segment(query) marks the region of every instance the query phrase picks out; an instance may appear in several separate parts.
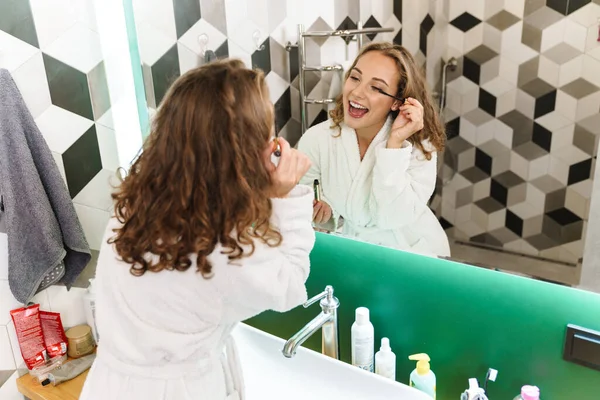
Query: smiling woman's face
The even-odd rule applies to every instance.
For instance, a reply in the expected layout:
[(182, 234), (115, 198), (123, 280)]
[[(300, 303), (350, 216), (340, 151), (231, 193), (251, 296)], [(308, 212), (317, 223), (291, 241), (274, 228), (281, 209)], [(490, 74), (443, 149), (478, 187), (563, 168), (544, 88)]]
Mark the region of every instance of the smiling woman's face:
[(394, 60), (378, 51), (372, 51), (365, 54), (360, 58), (344, 84), (343, 93), (344, 121), (347, 126), (356, 130), (368, 130), (373, 129), (376, 133), (381, 127), (385, 121), (389, 112), (399, 106), (395, 100), (378, 92), (375, 88), (380, 89), (392, 95), (396, 95), (399, 81), (399, 73)]

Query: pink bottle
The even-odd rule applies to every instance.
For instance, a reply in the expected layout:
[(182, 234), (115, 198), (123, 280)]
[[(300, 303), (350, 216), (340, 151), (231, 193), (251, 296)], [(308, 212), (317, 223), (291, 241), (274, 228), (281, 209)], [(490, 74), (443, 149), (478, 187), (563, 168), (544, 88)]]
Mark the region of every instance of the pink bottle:
[(521, 390), (521, 394), (513, 399), (516, 400), (540, 400), (540, 392), (539, 387), (526, 385), (527, 386), (523, 386)]

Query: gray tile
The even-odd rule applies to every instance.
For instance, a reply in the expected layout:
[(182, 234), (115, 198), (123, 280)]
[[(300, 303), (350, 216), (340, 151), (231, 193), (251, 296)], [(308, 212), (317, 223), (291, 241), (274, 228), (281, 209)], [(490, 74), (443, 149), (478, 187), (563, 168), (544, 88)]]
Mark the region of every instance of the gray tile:
[(300, 122), (296, 121), (295, 119), (291, 118), (284, 127), (280, 130), (280, 135), (286, 139), (290, 144), (293, 148), (297, 144), (301, 136), (301, 126)]
[(88, 73), (88, 80), (94, 117), (95, 122), (96, 121), (105, 114), (111, 106), (109, 91), (104, 61), (103, 61)]
[(579, 78), (574, 81), (563, 86), (559, 89), (570, 95), (576, 99), (581, 99), (600, 90), (598, 87), (593, 84), (582, 78)]
[(528, 24), (533, 26), (541, 30), (546, 28), (561, 20), (565, 16), (547, 7), (543, 7), (525, 17), (524, 21)]
[(196, 0), (173, 0), (173, 5), (175, 16), (175, 23), (177, 35), (177, 38), (181, 38), (194, 24), (200, 20), (201, 14), (200, 3)]
[(543, 80), (539, 78), (535, 78), (529, 82), (519, 88), (527, 93), (536, 99), (537, 99), (549, 93), (556, 88)]
[[(333, 29), (319, 16), (315, 21), (306, 31), (328, 31)], [(328, 38), (327, 37), (323, 38), (311, 37), (313, 38), (307, 38), (306, 43), (315, 42), (319, 47), (323, 45)], [(309, 61), (307, 61), (307, 64), (314, 65)], [(335, 37), (330, 39), (336, 39)]]
[(485, 198), (480, 200), (475, 203), (475, 205), (485, 212), (486, 214), (490, 214), (500, 210), (504, 208), (504, 205), (503, 205), (492, 197), (487, 197)]
[(495, 160), (495, 158), (504, 154), (510, 151), (505, 145), (494, 139), (491, 140), (477, 147), (480, 148), (479, 149), (490, 156)]
[(476, 167), (471, 167), (464, 171), (460, 172), (460, 174), (472, 183), (476, 183), (486, 179), (490, 177), (484, 172), (478, 168)]
[(560, 189), (546, 194), (544, 206), (544, 211), (547, 212), (554, 211), (565, 207), (566, 193), (566, 186)]
[(521, 42), (534, 50), (539, 51), (541, 50), (542, 30), (534, 26), (524, 22), (521, 38)]
[(581, 55), (581, 52), (573, 47), (565, 43), (560, 43), (543, 53), (546, 57), (557, 64), (561, 65), (567, 62), (580, 55)]
[(0, 387), (13, 375), (16, 370), (0, 370)]
[(471, 186), (461, 189), (456, 192), (456, 202), (455, 207), (458, 208), (465, 205), (471, 204), (473, 201), (473, 186)]
[(35, 24), (34, 22), (29, 0), (2, 0), (0, 3), (0, 30), (5, 32), (35, 47), (39, 47)]
[(475, 236), (470, 239), (471, 242), (484, 244), (489, 246), (498, 247), (502, 247), (502, 243), (490, 234), (488, 233), (484, 233), (479, 235)]
[(77, 278), (73, 284), (73, 287), (82, 288), (87, 288), (89, 285), (89, 279), (94, 278), (95, 276), (98, 261), (99, 251), (95, 250), (91, 250), (91, 260), (85, 268)]
[(527, 142), (513, 149), (516, 153), (520, 155), (528, 161), (532, 161), (537, 159), (549, 153), (548, 152), (532, 142)]
[(226, 18), (225, 3), (224, 1), (206, 0), (200, 0), (200, 4), (201, 16), (214, 27), (218, 30), (225, 35), (227, 35), (227, 27)]
[(270, 61), (271, 69), (287, 82), (291, 81), (290, 80), (289, 53), (280, 44), (270, 36), (269, 40), (270, 56)]
[(590, 132), (596, 135), (600, 135), (600, 113), (598, 113), (578, 122), (578, 126), (579, 125)]
[(498, 118), (501, 120), (501, 121), (513, 129), (513, 148), (517, 147), (531, 140), (532, 136), (533, 125), (533, 121), (518, 111), (514, 110)]
[(546, 0), (525, 0), (524, 16), (526, 17), (530, 15), (541, 8), (545, 6), (546, 2)]
[(562, 183), (553, 177), (549, 175), (545, 175), (530, 181), (534, 186), (546, 194), (554, 192), (564, 187)]
[(523, 222), (523, 230), (522, 234), (523, 238), (528, 238), (536, 235), (541, 234), (542, 231), (543, 215), (537, 215), (537, 216), (525, 219)]
[(583, 221), (578, 221), (562, 228), (561, 233), (561, 243), (565, 244), (573, 242), (581, 239), (583, 235), (583, 225), (584, 225)]
[(177, 45), (175, 43), (152, 67), (152, 79), (156, 102), (157, 105), (159, 105), (171, 85), (180, 75), (180, 69)]
[(457, 171), (464, 171), (474, 166), (475, 164), (475, 148), (473, 147), (457, 155), (457, 159), (456, 164)]
[(499, 76), (500, 64), (500, 57), (495, 57), (481, 66), (480, 80), (480, 84), (482, 85), (494, 79)]
[(52, 104), (89, 119), (93, 121), (94, 117), (87, 77), (85, 74), (70, 66), (44, 53), (43, 58), (51, 96)]
[(447, 142), (446, 147), (453, 155), (456, 155), (473, 148), (473, 145), (461, 137), (459, 136), (453, 138)]
[(503, 227), (490, 232), (489, 231), (490, 234), (502, 243), (504, 244), (509, 243), (518, 239), (519, 239), (519, 236), (507, 228)]
[(511, 153), (510, 149), (497, 155), (493, 156), (492, 171), (492, 175), (497, 175), (510, 170)]
[(557, 246), (558, 242), (550, 238), (542, 233), (525, 238), (528, 243), (539, 251), (541, 251)]
[(507, 171), (503, 173), (493, 177), (496, 181), (506, 188), (511, 188), (523, 184), (524, 180), (513, 172), (511, 171)]
[(546, 236), (552, 240), (557, 244), (560, 244), (562, 240), (562, 226), (555, 221), (551, 218), (544, 214), (542, 228), (542, 233)]
[(468, 58), (476, 63), (476, 64), (481, 65), (499, 55), (488, 47), (483, 45), (482, 44), (465, 55)]
[(503, 10), (491, 17), (487, 22), (498, 30), (503, 31), (505, 30), (519, 21), (520, 21), (520, 18), (505, 10)]
[(526, 201), (527, 193), (527, 183), (522, 183), (512, 187), (510, 187), (508, 191), (507, 202), (507, 206), (514, 206), (522, 203)]
[(518, 87), (521, 87), (537, 78), (538, 77), (539, 61), (539, 55), (520, 65), (518, 69)]
[(474, 125), (476, 126), (480, 126), (494, 119), (491, 115), (482, 110), (478, 108), (477, 108), (464, 115), (465, 120), (466, 119)]
[(597, 152), (597, 147), (598, 137), (584, 128), (577, 123), (574, 130), (573, 145), (583, 151), (590, 155), (595, 156)]

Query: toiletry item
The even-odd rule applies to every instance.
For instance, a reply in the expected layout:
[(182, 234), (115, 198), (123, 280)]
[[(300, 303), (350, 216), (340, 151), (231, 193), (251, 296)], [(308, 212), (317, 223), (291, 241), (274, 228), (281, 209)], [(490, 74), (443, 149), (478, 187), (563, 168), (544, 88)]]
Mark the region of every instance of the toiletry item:
[(396, 358), (395, 354), (391, 351), (390, 343), (388, 338), (382, 338), (381, 343), (380, 351), (377, 352), (375, 356), (375, 370), (376, 374), (377, 374), (395, 381), (396, 379), (395, 369), (396, 365)]
[(515, 397), (514, 400), (540, 400), (540, 390), (538, 387), (534, 386), (526, 385), (521, 388), (521, 394)]
[(91, 327), (93, 336), (96, 343), (100, 342), (99, 341), (99, 335), (97, 329), (95, 317), (96, 317), (96, 312), (95, 301), (96, 295), (94, 283), (94, 279), (92, 277), (89, 281), (89, 285), (85, 294), (83, 298), (84, 302), (84, 306), (86, 318), (86, 323)]
[(67, 355), (67, 340), (61, 319), (60, 314), (58, 313), (44, 311), (40, 311), (40, 317), (45, 346), (47, 353), (50, 358), (61, 357)]
[(479, 384), (476, 378), (470, 378), (469, 381), (469, 388), (461, 395), (460, 400), (488, 400), (486, 395), (484, 389), (479, 387)]
[(69, 329), (66, 333), (66, 336), (68, 340), (68, 353), (69, 357), (78, 358), (91, 353), (94, 351), (95, 345), (91, 329), (88, 325), (80, 325)]
[(487, 390), (488, 384), (491, 380), (491, 382), (495, 382), (497, 378), (498, 372), (497, 370), (490, 368), (489, 368), (487, 373), (486, 376), (484, 386), (484, 392), (487, 393)]
[(96, 354), (91, 354), (74, 360), (67, 362), (55, 369), (51, 371), (48, 375), (48, 380), (55, 386), (66, 381), (73, 379), (81, 374), (91, 367), (96, 357)]
[(430, 395), (435, 399), (436, 397), (436, 377), (430, 366), (430, 357), (424, 353), (410, 355), (409, 360), (417, 361), (416, 367), (410, 375), (410, 386)]
[(33, 368), (28, 372), (31, 376), (35, 377), (42, 386), (46, 386), (50, 383), (49, 374), (54, 370), (59, 367), (64, 363), (67, 362), (67, 355), (65, 355), (51, 359), (43, 364)]
[(280, 157), (281, 155), (281, 148), (279, 142), (278, 137), (275, 137), (274, 140), (274, 152), (273, 152), (276, 157)]
[(9, 311), (14, 324), (21, 353), (26, 365), (29, 370), (44, 365), (47, 357), (40, 317), (39, 304), (35, 304), (28, 307), (19, 308)]
[(318, 179), (314, 179), (313, 185), (314, 193), (314, 200), (318, 202), (321, 201), (321, 189), (320, 184)]
[(352, 365), (356, 366), (367, 371), (374, 372), (374, 328), (369, 319), (369, 310), (364, 307), (358, 307), (355, 312), (355, 317), (356, 319), (351, 328)]

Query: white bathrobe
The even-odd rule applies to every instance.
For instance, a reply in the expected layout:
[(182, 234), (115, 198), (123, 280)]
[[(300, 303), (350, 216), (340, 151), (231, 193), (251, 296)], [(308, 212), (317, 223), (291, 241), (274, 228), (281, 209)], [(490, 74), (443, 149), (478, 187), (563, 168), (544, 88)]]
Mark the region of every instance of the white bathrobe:
[(312, 188), (300, 185), (295, 188), (287, 199), (272, 199), (273, 209), (271, 223), (281, 231), (283, 241), (279, 247), (271, 248), (256, 240), (256, 251), (252, 256), (231, 262), (221, 253), (222, 247), (217, 247), (209, 257), (214, 273), (212, 279), (204, 279), (196, 270), (195, 261), (186, 272), (175, 271), (149, 272), (138, 278), (129, 273), (130, 265), (120, 261), (112, 246), (105, 243), (113, 234), (112, 229), (120, 225), (114, 218), (109, 223), (100, 253), (96, 276), (97, 293), (96, 318), (100, 339), (97, 356), (83, 388), (80, 400), (199, 400), (244, 399), (243, 382), (235, 347), (230, 334), (236, 323), (270, 309), (282, 312), (292, 309), (307, 299), (305, 283), (309, 273), (309, 254), (313, 247), (315, 238), (311, 223), (312, 215)]
[[(432, 153), (432, 160), (427, 160), (422, 152), (407, 141), (402, 149), (387, 149), (386, 144), (393, 121), (390, 116), (382, 129), (378, 132), (361, 162), (357, 137), (355, 131), (342, 123), (341, 137), (337, 128), (331, 129), (332, 121), (328, 120), (307, 130), (300, 140), (297, 148), (311, 159), (312, 167), (300, 182), (312, 186), (314, 179), (319, 179), (322, 191), (322, 199), (332, 207), (335, 222), (340, 215), (344, 218), (343, 234), (368, 242), (433, 256), (446, 256), (450, 254), (448, 238), (436, 217), (427, 204), (434, 190), (436, 179), (436, 152)], [(425, 148), (435, 150), (427, 141)]]

